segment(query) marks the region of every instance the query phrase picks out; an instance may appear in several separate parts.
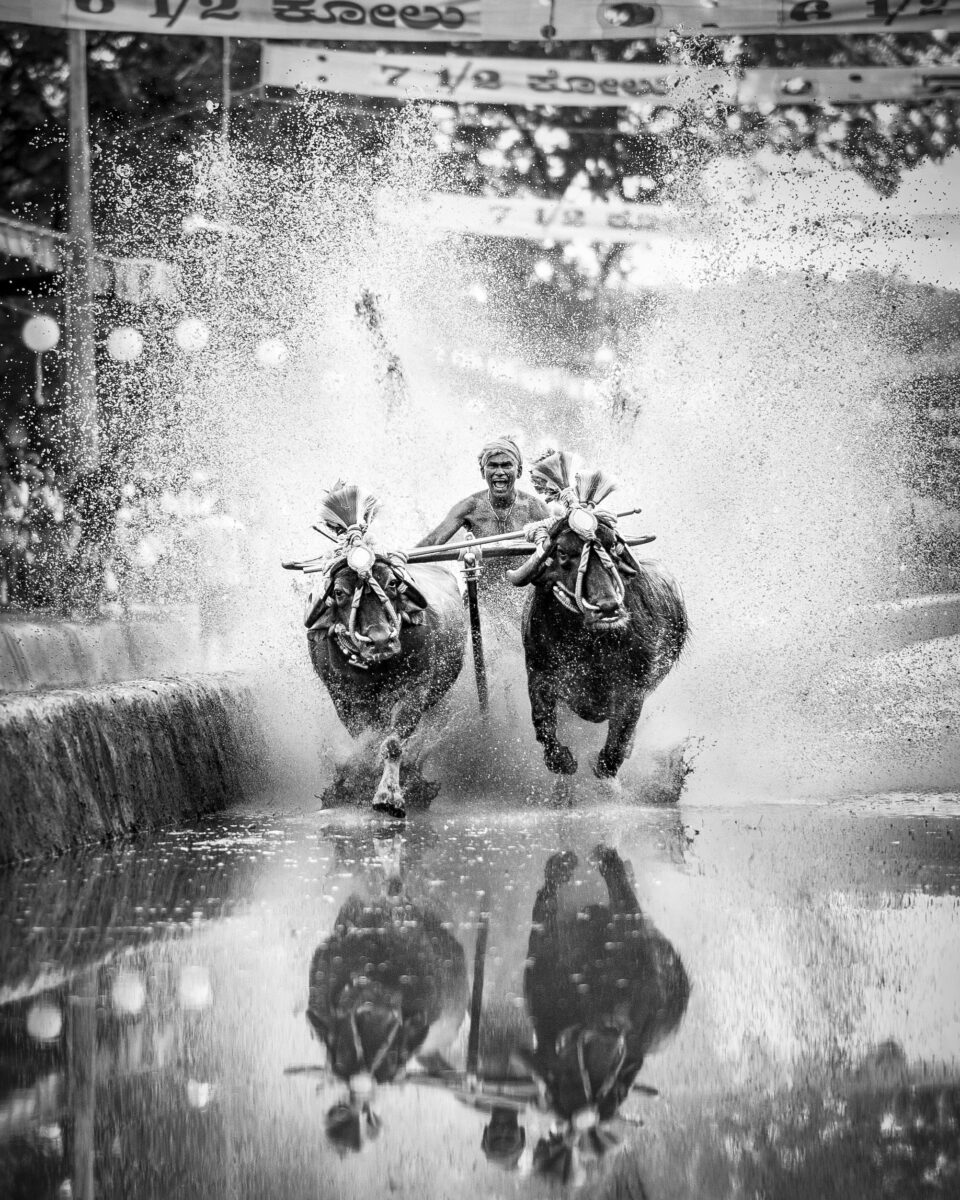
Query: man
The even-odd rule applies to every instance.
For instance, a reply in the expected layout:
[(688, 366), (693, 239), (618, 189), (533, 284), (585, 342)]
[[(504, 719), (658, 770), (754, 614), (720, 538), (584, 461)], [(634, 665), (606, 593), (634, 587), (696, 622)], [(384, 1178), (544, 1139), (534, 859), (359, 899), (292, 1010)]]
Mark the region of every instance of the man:
[(517, 480), (522, 473), (522, 455), (513, 438), (504, 436), (494, 439), (483, 447), (478, 457), (481, 473), (487, 485), (486, 489), (472, 494), (454, 505), (440, 524), (423, 538), (419, 545), (434, 545), (449, 542), (461, 529), (479, 537), (493, 534), (515, 532), (532, 522), (550, 518), (549, 510), (540, 499), (517, 489)]
[[(459, 531), (468, 531), (478, 538), (493, 534), (517, 532), (529, 523), (551, 518), (550, 511), (540, 499), (518, 489), (516, 483), (522, 472), (522, 455), (515, 441), (506, 435), (487, 442), (478, 455), (481, 473), (487, 485), (486, 489), (472, 494), (454, 505), (440, 524), (423, 538), (419, 545), (435, 545), (449, 542)], [(519, 619), (523, 596), (506, 581), (506, 570), (517, 561), (507, 558), (486, 558), (479, 588), (488, 601), (495, 599), (498, 605), (504, 604), (514, 620)]]

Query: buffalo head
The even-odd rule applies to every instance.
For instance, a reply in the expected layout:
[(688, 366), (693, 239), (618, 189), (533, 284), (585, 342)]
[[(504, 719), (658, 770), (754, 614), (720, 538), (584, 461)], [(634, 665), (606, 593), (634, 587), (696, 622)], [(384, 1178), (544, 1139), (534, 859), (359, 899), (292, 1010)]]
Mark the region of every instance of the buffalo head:
[(598, 631), (622, 629), (630, 619), (625, 603), (624, 579), (637, 573), (630, 554), (619, 538), (612, 517), (575, 506), (550, 527), (543, 542), (520, 567), (507, 573), (508, 580), (517, 586), (532, 585), (550, 594), (568, 611), (578, 614), (586, 628)]
[(311, 1026), (327, 1048), (329, 1069), (339, 1078), (349, 1081), (368, 1077), (378, 1083), (390, 1082), (402, 1071), (412, 1050), (411, 1037), (415, 1043), (424, 1030), (414, 1028), (410, 1021), (403, 1023), (401, 991), (369, 982), (349, 990), (342, 996), (332, 1017), (326, 1020), (310, 1007), (306, 1013)]
[(320, 592), (310, 601), (306, 623), (311, 630), (340, 635), (344, 642), (343, 649), (366, 665), (383, 663), (401, 654), (400, 633), (403, 624), (420, 625), (428, 602), (401, 565), (373, 552), (364, 544), (360, 549), (370, 557), (367, 562), (356, 564), (351, 563), (353, 551), (334, 565), (321, 584)]

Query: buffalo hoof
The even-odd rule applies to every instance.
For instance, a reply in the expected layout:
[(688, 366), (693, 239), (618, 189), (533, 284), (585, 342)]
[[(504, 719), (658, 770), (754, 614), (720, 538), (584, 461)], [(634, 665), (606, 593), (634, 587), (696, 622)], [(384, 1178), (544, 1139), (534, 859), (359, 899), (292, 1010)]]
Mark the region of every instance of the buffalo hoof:
[(577, 855), (571, 849), (551, 855), (546, 864), (544, 872), (546, 882), (553, 886), (559, 886), (568, 882), (573, 877), (573, 873), (578, 863)]
[(545, 750), (544, 755), (545, 764), (550, 771), (555, 774), (571, 775), (577, 772), (577, 761), (568, 747), (559, 746), (554, 750)]
[(610, 873), (625, 869), (625, 865), (618, 852), (614, 849), (600, 842), (592, 850), (589, 857), (591, 863), (595, 866), (602, 877)]
[(394, 803), (388, 800), (375, 800), (372, 807), (375, 812), (398, 819), (405, 819), (406, 815), (406, 810), (402, 805)]
[(591, 757), (590, 762), (593, 773), (598, 779), (611, 780), (615, 778), (620, 767), (611, 767), (606, 760), (602, 751)]
[(399, 818), (406, 818), (406, 808), (402, 791), (396, 787), (380, 786), (375, 794), (372, 807), (375, 812)]

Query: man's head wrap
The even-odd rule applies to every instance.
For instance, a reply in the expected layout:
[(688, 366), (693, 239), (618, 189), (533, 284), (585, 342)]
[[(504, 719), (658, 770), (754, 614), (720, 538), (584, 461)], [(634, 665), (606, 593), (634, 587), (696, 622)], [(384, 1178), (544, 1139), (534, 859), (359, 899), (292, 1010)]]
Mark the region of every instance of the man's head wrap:
[(485, 470), (488, 460), (495, 454), (504, 453), (512, 457), (516, 463), (518, 477), (522, 472), (522, 455), (516, 442), (507, 435), (494, 439), (484, 445), (479, 454), (478, 459), (481, 471)]

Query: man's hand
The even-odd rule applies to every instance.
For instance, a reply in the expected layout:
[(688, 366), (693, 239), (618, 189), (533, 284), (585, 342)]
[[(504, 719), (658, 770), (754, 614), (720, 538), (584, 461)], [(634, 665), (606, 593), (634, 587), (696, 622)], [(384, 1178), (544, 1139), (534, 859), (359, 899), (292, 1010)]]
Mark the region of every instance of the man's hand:
[(536, 545), (540, 545), (547, 537), (550, 522), (545, 520), (538, 520), (527, 524), (523, 526), (523, 532), (525, 540)]

